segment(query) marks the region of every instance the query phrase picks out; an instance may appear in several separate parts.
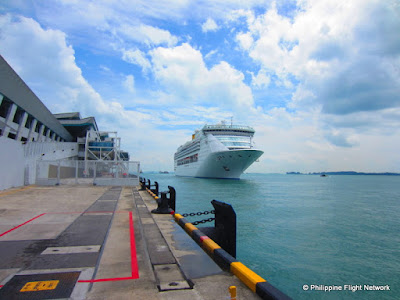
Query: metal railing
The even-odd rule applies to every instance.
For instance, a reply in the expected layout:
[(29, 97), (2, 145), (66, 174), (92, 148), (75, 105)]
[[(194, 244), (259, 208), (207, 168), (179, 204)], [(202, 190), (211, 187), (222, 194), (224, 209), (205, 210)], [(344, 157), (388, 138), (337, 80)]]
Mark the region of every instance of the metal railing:
[(219, 125), (205, 125), (203, 128), (203, 130), (225, 130), (229, 129), (238, 130), (243, 130), (252, 132), (256, 132), (255, 131), (252, 127), (249, 126), (237, 125), (217, 124)]
[(54, 160), (50, 161), (41, 160), (37, 162), (36, 177), (36, 185), (78, 184), (110, 185), (119, 186), (137, 186), (139, 183), (139, 178), (140, 162), (134, 161), (85, 161), (64, 159), (62, 160)]

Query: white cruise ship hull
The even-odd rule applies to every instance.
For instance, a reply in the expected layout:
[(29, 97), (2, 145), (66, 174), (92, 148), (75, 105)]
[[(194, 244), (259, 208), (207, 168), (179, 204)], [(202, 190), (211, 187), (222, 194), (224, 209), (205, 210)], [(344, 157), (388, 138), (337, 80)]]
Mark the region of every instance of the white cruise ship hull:
[(178, 176), (205, 178), (217, 178), (236, 179), (240, 179), (241, 174), (254, 162), (263, 154), (264, 151), (252, 149), (245, 149), (241, 150), (229, 150), (212, 152), (207, 155), (200, 158), (197, 162), (176, 167), (175, 174)]

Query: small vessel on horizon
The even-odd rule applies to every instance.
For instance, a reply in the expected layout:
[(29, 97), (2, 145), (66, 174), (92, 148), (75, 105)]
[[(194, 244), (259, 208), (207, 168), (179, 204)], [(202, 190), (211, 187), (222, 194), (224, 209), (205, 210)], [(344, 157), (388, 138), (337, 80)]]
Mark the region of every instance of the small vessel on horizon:
[(254, 129), (248, 126), (234, 125), (228, 125), (223, 120), (220, 124), (212, 125), (206, 125), (200, 130), (196, 130), (192, 136), (192, 140), (184, 144), (178, 148), (174, 156), (174, 169), (176, 176), (180, 176), (204, 178), (239, 179), (242, 173), (265, 152), (254, 148), (253, 143)]

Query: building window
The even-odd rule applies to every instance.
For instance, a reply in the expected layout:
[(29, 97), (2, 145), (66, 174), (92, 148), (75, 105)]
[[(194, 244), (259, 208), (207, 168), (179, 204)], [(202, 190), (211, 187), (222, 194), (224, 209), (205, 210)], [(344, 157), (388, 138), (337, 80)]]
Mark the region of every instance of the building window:
[(23, 137), (21, 137), (21, 141), (23, 142), (27, 142), (27, 138)]
[(32, 125), (32, 123), (34, 119), (31, 115), (28, 115), (28, 117), (25, 124), (25, 128), (30, 129)]
[(9, 133), (8, 136), (8, 138), (13, 139), (15, 139), (16, 138), (16, 134), (12, 133)]
[(22, 119), (24, 114), (24, 110), (18, 107), (14, 115), (13, 122), (17, 124), (21, 124), (20, 123)]
[(4, 118), (7, 118), (9, 112), (12, 106), (12, 102), (5, 97), (4, 97), (2, 102), (0, 106), (0, 116)]
[(50, 129), (46, 126), (44, 129), (43, 134), (43, 136), (46, 136), (49, 130)]
[(42, 124), (39, 122), (38, 121), (35, 128), (35, 132), (39, 133), (39, 130)]

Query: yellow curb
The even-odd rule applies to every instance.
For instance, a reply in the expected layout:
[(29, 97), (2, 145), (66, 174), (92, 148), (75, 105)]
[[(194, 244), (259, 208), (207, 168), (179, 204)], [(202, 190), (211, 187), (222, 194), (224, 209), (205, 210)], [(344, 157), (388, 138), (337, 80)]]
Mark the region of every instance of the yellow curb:
[(232, 262), (230, 268), (231, 272), (243, 282), (247, 286), (254, 292), (256, 292), (256, 284), (260, 282), (266, 282), (266, 280), (248, 268), (240, 262)]

